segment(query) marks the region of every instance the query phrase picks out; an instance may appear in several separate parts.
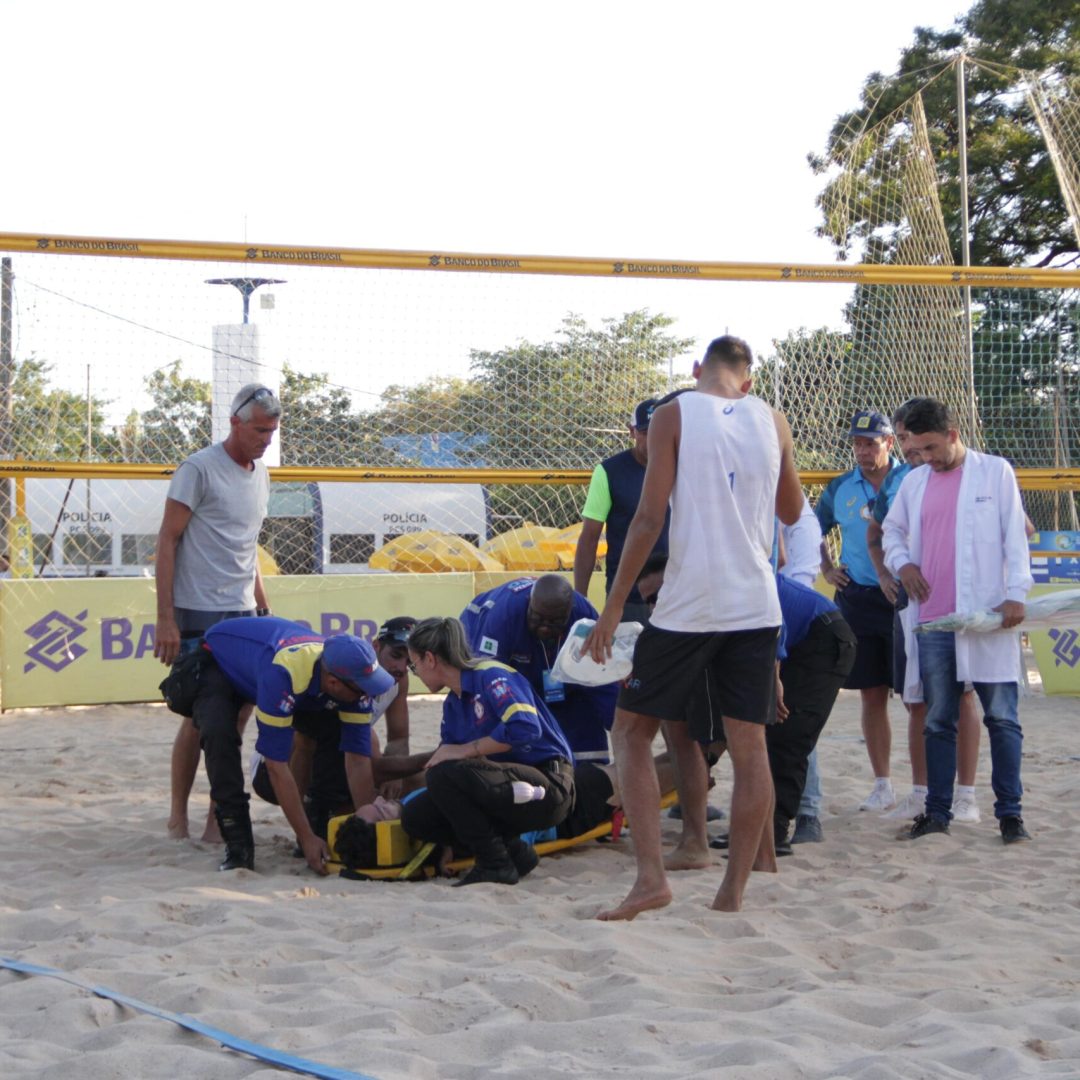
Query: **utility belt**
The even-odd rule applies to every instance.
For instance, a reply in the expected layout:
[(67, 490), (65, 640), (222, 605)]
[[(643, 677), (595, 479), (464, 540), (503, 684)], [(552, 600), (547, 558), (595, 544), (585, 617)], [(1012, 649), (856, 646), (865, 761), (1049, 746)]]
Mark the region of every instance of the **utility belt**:
[(535, 764), (533, 767), (541, 771), (548, 773), (560, 773), (568, 771), (573, 772), (573, 766), (571, 762), (562, 757), (555, 757)]
[(843, 615), (841, 611), (837, 610), (825, 611), (814, 620), (823, 626), (827, 626), (838, 621), (843, 621)]

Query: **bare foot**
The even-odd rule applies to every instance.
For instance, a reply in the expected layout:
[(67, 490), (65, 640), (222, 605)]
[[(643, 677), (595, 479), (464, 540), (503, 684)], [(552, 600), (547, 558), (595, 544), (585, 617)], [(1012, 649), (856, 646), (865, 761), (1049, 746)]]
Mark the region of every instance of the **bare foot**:
[(713, 863), (708, 848), (700, 848), (695, 845), (684, 845), (680, 843), (670, 852), (664, 856), (664, 867), (666, 871), (683, 871), (709, 868)]
[(736, 894), (734, 890), (722, 883), (711, 906), (712, 910), (724, 912), (737, 912), (741, 910), (741, 893)]
[(601, 921), (630, 921), (643, 911), (662, 908), (670, 904), (672, 897), (670, 889), (664, 884), (661, 888), (648, 892), (635, 886), (619, 906), (608, 911), (600, 912), (596, 917)]
[(168, 837), (176, 840), (189, 839), (189, 827), (187, 819), (170, 819), (167, 824)]
[(218, 844), (223, 842), (219, 827), (216, 818), (211, 818), (207, 823), (201, 838), (205, 842)]

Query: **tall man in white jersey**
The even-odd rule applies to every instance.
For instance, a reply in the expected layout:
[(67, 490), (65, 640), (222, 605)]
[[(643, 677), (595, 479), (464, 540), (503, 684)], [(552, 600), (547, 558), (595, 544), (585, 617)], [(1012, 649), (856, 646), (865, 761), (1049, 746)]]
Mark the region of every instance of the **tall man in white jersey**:
[[(659, 818), (659, 790), (650, 749), (662, 719), (681, 723), (690, 694), (707, 672), (714, 687), (734, 774), (728, 868), (711, 907), (724, 911), (739, 911), (751, 869), (776, 871), (772, 818), (774, 797), (763, 727), (775, 711), (775, 658), (781, 616), (770, 558), (776, 514), (788, 526), (799, 518), (804, 498), (795, 467), (790, 429), (784, 416), (750, 394), (752, 353), (743, 340), (726, 335), (713, 341), (693, 371), (698, 388), (655, 410), (650, 426), (647, 470), (640, 500), (604, 610), (586, 646), (598, 662), (607, 658), (625, 600), (660, 531), (670, 497), (669, 563), (651, 623), (638, 640), (632, 672), (621, 690), (612, 735), (624, 808), (632, 823), (638, 879), (620, 905), (599, 915), (602, 920), (631, 919), (642, 911), (666, 906), (672, 900), (662, 858)], [(700, 750), (687, 738), (675, 742), (681, 771), (701, 769)]]

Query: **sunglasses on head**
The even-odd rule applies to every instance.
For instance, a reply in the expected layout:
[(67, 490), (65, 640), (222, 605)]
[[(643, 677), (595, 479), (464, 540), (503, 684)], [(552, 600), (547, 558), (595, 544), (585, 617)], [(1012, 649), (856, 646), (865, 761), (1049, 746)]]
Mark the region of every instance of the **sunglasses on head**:
[(254, 402), (261, 406), (276, 403), (276, 398), (273, 392), (269, 389), (264, 387), (260, 387), (247, 396), (236, 409), (233, 410), (232, 415), (235, 418), (241, 410), (246, 407), (249, 403)]

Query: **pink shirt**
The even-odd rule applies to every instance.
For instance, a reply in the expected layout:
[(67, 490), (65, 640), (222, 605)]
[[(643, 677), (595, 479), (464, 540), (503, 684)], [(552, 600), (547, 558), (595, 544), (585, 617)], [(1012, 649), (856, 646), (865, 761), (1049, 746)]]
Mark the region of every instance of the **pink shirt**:
[(956, 531), (958, 500), (963, 471), (961, 466), (945, 472), (933, 472), (928, 479), (921, 510), (922, 552), (920, 569), (930, 588), (930, 597), (919, 606), (919, 621), (924, 622), (954, 613), (956, 608)]

